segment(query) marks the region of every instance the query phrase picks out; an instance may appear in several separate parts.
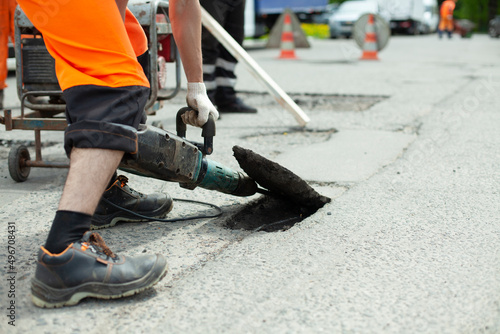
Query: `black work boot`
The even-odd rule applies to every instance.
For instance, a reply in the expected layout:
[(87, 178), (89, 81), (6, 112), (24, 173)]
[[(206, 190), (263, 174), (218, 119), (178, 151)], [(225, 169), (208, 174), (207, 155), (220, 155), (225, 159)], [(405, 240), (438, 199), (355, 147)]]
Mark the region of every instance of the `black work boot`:
[(35, 305), (39, 307), (52, 308), (75, 305), (81, 300), (87, 297), (106, 299), (114, 299), (133, 295), (153, 286), (167, 274), (167, 266), (166, 259), (161, 255), (144, 255), (133, 258), (115, 255), (105, 244), (102, 238), (99, 234), (90, 231), (85, 233), (81, 240), (72, 244), (60, 254), (52, 254), (42, 247), (39, 252), (36, 272), (31, 284), (32, 300)]
[(241, 99), (237, 98), (236, 99), (226, 102), (217, 104), (217, 110), (221, 113), (257, 113), (257, 109), (244, 103)]
[(257, 113), (257, 109), (246, 104), (239, 98), (236, 97), (236, 93), (233, 87), (228, 87), (222, 86), (217, 88), (214, 98), (217, 106), (217, 110), (222, 113)]
[(153, 218), (164, 218), (171, 210), (173, 206), (172, 198), (167, 194), (161, 193), (157, 193), (146, 195), (138, 192), (127, 186), (128, 178), (120, 174), (104, 193), (92, 218), (91, 225), (91, 229), (98, 229), (115, 226), (117, 222), (122, 221), (133, 222), (148, 221), (148, 219), (138, 217), (133, 214), (117, 208), (107, 202), (108, 201), (120, 207), (141, 215)]

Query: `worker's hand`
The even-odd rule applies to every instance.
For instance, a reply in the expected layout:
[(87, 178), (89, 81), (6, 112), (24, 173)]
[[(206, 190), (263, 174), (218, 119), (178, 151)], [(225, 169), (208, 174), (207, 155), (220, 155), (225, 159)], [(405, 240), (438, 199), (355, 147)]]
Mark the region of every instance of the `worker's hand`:
[(212, 114), (215, 120), (219, 119), (219, 114), (215, 107), (210, 100), (207, 95), (206, 88), (204, 83), (192, 82), (188, 83), (188, 87), (186, 101), (189, 107), (194, 109), (183, 114), (182, 118), (185, 124), (188, 124), (193, 126), (202, 127), (208, 120), (209, 114)]
[(449, 15), (448, 14), (447, 19), (451, 21), (452, 19), (453, 21), (453, 15)]

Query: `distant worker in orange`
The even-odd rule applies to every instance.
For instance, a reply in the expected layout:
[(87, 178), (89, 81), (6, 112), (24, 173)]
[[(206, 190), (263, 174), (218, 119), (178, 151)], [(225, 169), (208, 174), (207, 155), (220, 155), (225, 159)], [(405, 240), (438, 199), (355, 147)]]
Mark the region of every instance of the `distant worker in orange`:
[(8, 39), (10, 35), (12, 43), (14, 40), (14, 14), (17, 4), (15, 0), (1, 0), (0, 3), (0, 109), (3, 109), (3, 104), (4, 90), (7, 86), (6, 84), (6, 80), (8, 73), (7, 63), (8, 55)]
[(450, 39), (454, 29), (453, 18), (453, 14), (456, 4), (457, 0), (446, 0), (441, 4), (440, 15), (440, 21), (438, 29), (438, 34), (439, 38), (442, 38), (443, 31), (446, 30)]

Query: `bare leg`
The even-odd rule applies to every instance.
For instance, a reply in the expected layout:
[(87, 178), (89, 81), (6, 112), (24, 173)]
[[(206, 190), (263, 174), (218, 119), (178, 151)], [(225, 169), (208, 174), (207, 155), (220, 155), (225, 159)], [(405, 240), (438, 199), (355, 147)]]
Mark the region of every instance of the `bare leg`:
[(59, 205), (59, 210), (73, 211), (93, 215), (99, 201), (112, 176), (120, 162), (124, 152), (114, 150), (90, 148), (73, 148), (70, 157), (70, 169)]
[[(160, 255), (144, 255), (140, 258), (126, 257), (117, 257), (105, 244), (101, 237), (95, 233), (87, 232), (91, 222), (91, 215), (95, 209), (102, 194), (123, 155), (122, 151), (99, 149), (81, 149), (73, 148), (71, 153), (70, 170), (57, 213), (51, 228), (46, 246), (39, 251), (37, 266), (31, 287), (33, 303), (38, 306), (51, 308), (74, 305), (84, 298), (91, 297), (106, 299), (119, 298), (137, 293), (152, 286), (164, 277), (168, 268), (164, 257)], [(47, 248), (49, 242), (51, 247)]]

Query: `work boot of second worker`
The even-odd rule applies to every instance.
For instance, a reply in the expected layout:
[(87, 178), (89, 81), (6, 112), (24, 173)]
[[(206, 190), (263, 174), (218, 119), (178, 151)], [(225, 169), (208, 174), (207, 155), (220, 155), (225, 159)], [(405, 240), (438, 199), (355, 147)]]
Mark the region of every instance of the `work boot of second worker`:
[(140, 193), (127, 186), (128, 178), (120, 174), (109, 188), (105, 191), (92, 218), (91, 229), (100, 229), (115, 226), (117, 222), (133, 222), (148, 221), (149, 219), (139, 217), (127, 211), (117, 208), (109, 203), (110, 202), (122, 208), (144, 216), (162, 219), (170, 212), (173, 206), (172, 198), (167, 194), (163, 193), (145, 194)]
[(236, 99), (230, 101), (226, 101), (217, 104), (217, 110), (221, 113), (257, 113), (257, 109), (244, 103), (240, 98), (236, 98)]

